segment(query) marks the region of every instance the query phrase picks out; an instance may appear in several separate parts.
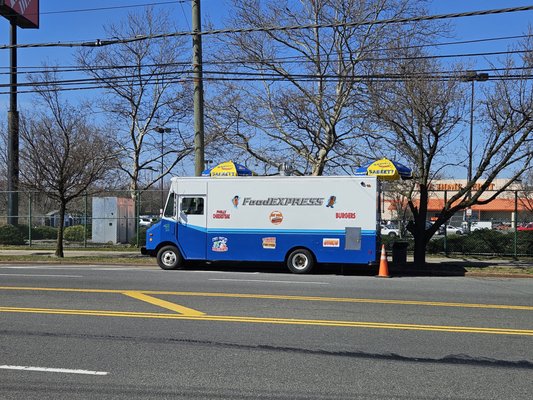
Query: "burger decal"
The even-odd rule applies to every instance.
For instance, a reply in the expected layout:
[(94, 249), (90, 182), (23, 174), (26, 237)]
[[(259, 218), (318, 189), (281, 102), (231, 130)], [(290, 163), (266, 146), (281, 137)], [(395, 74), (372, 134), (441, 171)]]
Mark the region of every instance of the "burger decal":
[(270, 222), (275, 225), (278, 225), (282, 223), (283, 219), (283, 214), (279, 211), (272, 211), (270, 214), (269, 219), (270, 217)]

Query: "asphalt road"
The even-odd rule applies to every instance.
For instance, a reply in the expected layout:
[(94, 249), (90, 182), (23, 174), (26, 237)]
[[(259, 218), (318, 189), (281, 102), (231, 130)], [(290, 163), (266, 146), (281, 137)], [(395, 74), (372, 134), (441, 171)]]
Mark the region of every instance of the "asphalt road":
[(533, 392), (533, 279), (441, 277), (409, 277), (386, 279), (353, 275), (293, 275), (276, 270), (201, 268), (181, 271), (164, 271), (154, 267), (17, 265), (0, 265), (0, 399), (367, 399), (530, 399)]

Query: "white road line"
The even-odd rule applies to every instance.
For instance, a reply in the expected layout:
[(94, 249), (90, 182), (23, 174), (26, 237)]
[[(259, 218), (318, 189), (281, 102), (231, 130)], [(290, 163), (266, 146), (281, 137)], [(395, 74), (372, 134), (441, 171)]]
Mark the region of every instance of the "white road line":
[(0, 269), (31, 270), (63, 270), (82, 269), (86, 269), (87, 266), (74, 267), (74, 266), (68, 267), (70, 266), (59, 266), (55, 267), (45, 266), (0, 266)]
[(300, 281), (284, 281), (266, 280), (236, 279), (223, 279), (211, 278), (210, 281), (226, 281), (247, 282), (272, 283), (296, 284), (306, 284), (325, 285), (329, 285), (329, 283), (323, 282)]
[(18, 370), (36, 372), (48, 372), (57, 373), (78, 374), (93, 375), (97, 375), (101, 376), (108, 375), (108, 372), (73, 369), (53, 368), (49, 368), (25, 366), (1, 365), (0, 364), (0, 369), (13, 370)]
[(153, 267), (140, 268), (138, 267), (108, 267), (89, 265), (82, 266), (76, 266), (54, 267), (32, 266), (26, 266), (22, 267), (18, 266), (0, 266), (0, 269), (8, 269), (31, 270), (79, 270), (86, 271), (84, 270), (95, 271), (107, 271), (105, 270), (114, 271), (160, 271), (160, 269), (156, 269)]
[(144, 271), (142, 272), (151, 271), (155, 271), (159, 273), (160, 269), (148, 268), (141, 268), (131, 267), (133, 268), (125, 267), (118, 267), (114, 268), (108, 267), (110, 268), (90, 268), (91, 271)]
[(72, 268), (60, 267), (52, 267), (32, 266), (0, 266), (0, 269), (42, 269), (47, 270), (66, 269), (70, 269)]
[(0, 273), (0, 276), (16, 276), (21, 277), (19, 276), (28, 277), (55, 277), (74, 278), (83, 278), (83, 276), (79, 275), (54, 275), (34, 274), (6, 274)]

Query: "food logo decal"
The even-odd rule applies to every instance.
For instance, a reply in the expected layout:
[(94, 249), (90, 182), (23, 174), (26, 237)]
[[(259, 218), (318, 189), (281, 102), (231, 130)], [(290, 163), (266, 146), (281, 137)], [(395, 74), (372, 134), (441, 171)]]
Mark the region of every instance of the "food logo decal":
[(264, 237), (266, 238), (262, 238), (262, 247), (265, 249), (276, 249), (276, 237)]
[(330, 208), (334, 208), (334, 206), (336, 202), (336, 196), (330, 196), (330, 197), (326, 205), (326, 207)]
[(217, 252), (224, 252), (228, 251), (228, 247), (227, 245), (228, 239), (225, 237), (215, 237), (211, 240), (213, 241), (212, 250), (212, 251)]
[(283, 214), (279, 211), (272, 211), (269, 217), (272, 224), (277, 225), (281, 224), (283, 220)]
[(340, 247), (340, 239), (336, 238), (323, 238), (323, 247)]

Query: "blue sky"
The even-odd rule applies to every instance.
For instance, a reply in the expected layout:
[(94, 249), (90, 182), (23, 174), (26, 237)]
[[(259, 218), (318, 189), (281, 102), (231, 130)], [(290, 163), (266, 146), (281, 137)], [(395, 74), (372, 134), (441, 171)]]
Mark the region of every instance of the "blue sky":
[[(128, 8), (111, 10), (67, 12), (72, 10), (93, 9), (108, 7), (141, 5), (148, 3), (162, 3), (170, 0), (93, 0), (89, 2), (85, 0), (41, 0), (41, 21), (39, 29), (18, 29), (18, 43), (63, 42), (93, 40), (105, 38), (102, 25), (120, 21), (128, 12), (139, 10), (139, 8)], [(526, 32), (529, 22), (533, 20), (533, 11), (487, 16), (483, 16), (453, 19), (454, 35), (450, 40), (461, 40), (520, 35)], [(474, 0), (435, 0), (430, 2), (430, 14), (450, 13), (531, 5), (533, 0), (494, 0), (490, 1)], [(62, 49), (21, 49), (18, 54), (19, 66), (38, 66), (43, 62), (69, 65), (73, 63), (72, 58), (74, 50), (70, 48)], [(219, 28), (225, 28), (224, 18), (231, 9), (229, 0), (202, 0), (202, 11), (204, 20), (210, 20)], [(189, 31), (191, 24), (190, 1), (176, 0), (169, 4), (161, 4), (156, 7), (168, 9), (175, 18), (178, 30)], [(512, 41), (498, 41), (485, 44), (445, 46), (438, 49), (439, 52), (448, 54), (452, 53), (505, 50)], [(1, 37), (0, 44), (9, 44), (9, 22), (3, 18), (0, 22)], [(0, 50), (0, 71), (5, 71), (9, 64), (8, 50)], [(486, 61), (478, 59), (474, 68), (486, 67)], [(5, 80), (2, 74), (2, 83)]]
[[(128, 12), (141, 11), (140, 7), (106, 10), (84, 11), (78, 10), (141, 5), (148, 3), (165, 3), (169, 0), (76, 0), (41, 0), (40, 29), (18, 29), (18, 44), (55, 42), (90, 41), (106, 38), (103, 29), (103, 25), (122, 21)], [(533, 11), (506, 14), (450, 19), (453, 29), (453, 36), (442, 41), (457, 41), (521, 35), (527, 32), (528, 25), (533, 19)], [(434, 0), (429, 3), (430, 14), (452, 13), (533, 5), (533, 0)], [(20, 71), (23, 72), (24, 67), (38, 67), (43, 63), (65, 66), (74, 64), (73, 57), (76, 49), (68, 48), (56, 48), (36, 49), (19, 49), (18, 54)], [(504, 51), (517, 40), (502, 40), (487, 43), (446, 46), (438, 47), (435, 51), (441, 54), (450, 54), (495, 51)], [(229, 28), (225, 24), (225, 18), (231, 11), (229, 0), (201, 0), (203, 20), (211, 20), (216, 28)], [(168, 10), (175, 19), (177, 30), (188, 32), (191, 28), (191, 6), (188, 0), (176, 0), (168, 4), (161, 4), (156, 7)], [(9, 50), (0, 50), (0, 83), (8, 83)], [(462, 60), (474, 69), (482, 69), (488, 67), (490, 61), (481, 57), (470, 60)], [(0, 19), (1, 44), (9, 44), (9, 22), (5, 19)], [(22, 94), (19, 97), (19, 108), (27, 107), (31, 101), (30, 95)], [(0, 95), (0, 110), (6, 110), (8, 102), (8, 94)], [(23, 82), (25, 78), (21, 76), (18, 82)]]

